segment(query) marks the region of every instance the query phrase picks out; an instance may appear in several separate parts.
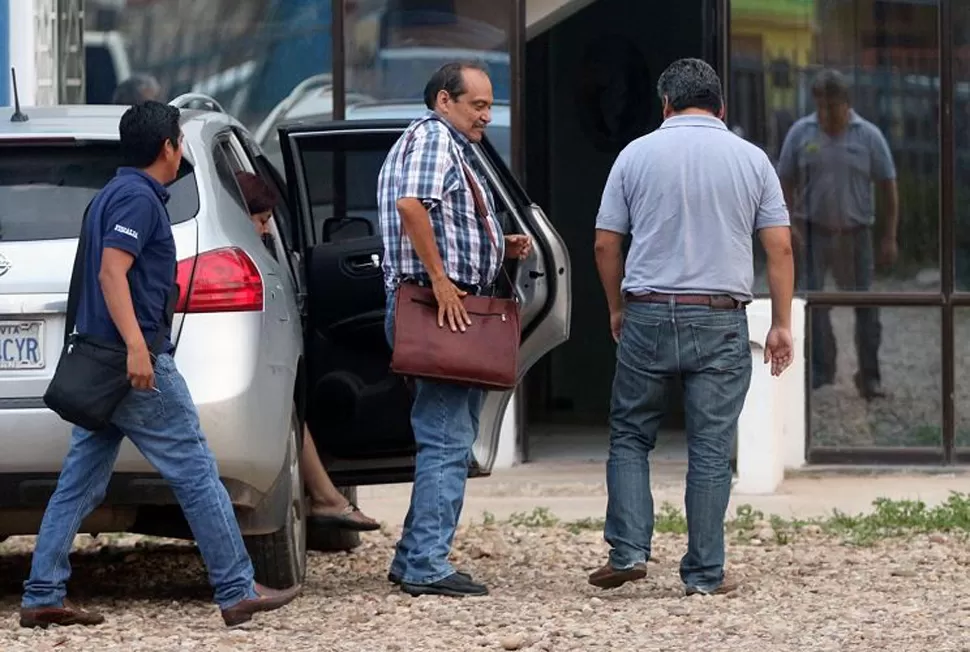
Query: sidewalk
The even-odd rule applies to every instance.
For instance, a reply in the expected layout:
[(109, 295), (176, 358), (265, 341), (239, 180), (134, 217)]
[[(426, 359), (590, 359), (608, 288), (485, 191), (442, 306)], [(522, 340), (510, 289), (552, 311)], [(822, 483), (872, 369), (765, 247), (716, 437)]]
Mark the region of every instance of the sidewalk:
[[(807, 518), (828, 515), (835, 509), (852, 514), (870, 511), (872, 502), (878, 498), (903, 499), (920, 499), (932, 506), (945, 501), (951, 491), (970, 492), (970, 477), (965, 470), (932, 473), (909, 470), (881, 470), (876, 473), (850, 475), (841, 470), (813, 470), (788, 477), (777, 494), (768, 496), (733, 494), (728, 514), (733, 515), (739, 505), (749, 504), (757, 510), (788, 518)], [(462, 518), (462, 523), (481, 522), (485, 511), (502, 520), (517, 512), (531, 512), (538, 507), (547, 508), (560, 519), (570, 521), (586, 518), (603, 518), (606, 506), (605, 467), (603, 462), (573, 462), (557, 461), (527, 464), (495, 472), (490, 477), (469, 480)], [(359, 487), (358, 497), (362, 510), (378, 520), (395, 526), (402, 521), (408, 507), (410, 484)], [(686, 465), (681, 462), (661, 462), (653, 464), (652, 479), (656, 509), (665, 501), (683, 509)]]

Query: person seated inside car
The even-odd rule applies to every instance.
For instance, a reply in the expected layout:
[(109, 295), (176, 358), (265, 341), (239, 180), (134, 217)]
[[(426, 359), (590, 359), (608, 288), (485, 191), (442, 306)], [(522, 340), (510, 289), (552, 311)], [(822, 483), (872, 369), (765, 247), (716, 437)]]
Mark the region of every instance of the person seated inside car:
[[(310, 501), (308, 523), (312, 526), (335, 528), (358, 531), (370, 531), (379, 529), (381, 524), (366, 515), (337, 490), (321, 462), (309, 430), (304, 427), (304, 439), (301, 460), (302, 471)], [(258, 176), (252, 173), (241, 171), (236, 173), (236, 178), (246, 203), (250, 218), (257, 233), (272, 251), (266, 237), (271, 237), (269, 222), (278, 200), (275, 191)]]

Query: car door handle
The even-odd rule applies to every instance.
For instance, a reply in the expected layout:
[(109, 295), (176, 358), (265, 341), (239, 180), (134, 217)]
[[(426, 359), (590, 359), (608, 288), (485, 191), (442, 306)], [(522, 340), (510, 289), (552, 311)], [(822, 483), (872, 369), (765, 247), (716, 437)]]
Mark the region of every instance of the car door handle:
[(381, 260), (379, 254), (374, 253), (367, 256), (356, 257), (348, 261), (352, 271), (363, 271), (380, 268), (381, 264)]

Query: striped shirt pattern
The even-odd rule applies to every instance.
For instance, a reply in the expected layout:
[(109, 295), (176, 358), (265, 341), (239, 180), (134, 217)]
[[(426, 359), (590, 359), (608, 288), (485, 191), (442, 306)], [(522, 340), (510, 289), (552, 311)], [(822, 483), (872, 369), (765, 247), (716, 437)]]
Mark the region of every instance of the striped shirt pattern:
[[(428, 210), (446, 275), (453, 281), (472, 285), (491, 286), (500, 271), (504, 253), (504, 236), (495, 214), (495, 205), (487, 184), (483, 183), (474, 164), (470, 141), (433, 112), (429, 111), (424, 116), (413, 122), (391, 149), (382, 167), (378, 180), (379, 217), (385, 252), (383, 266), (386, 291), (392, 292), (404, 276), (428, 276), (425, 268), (404, 231), (396, 203), (401, 198), (418, 198)], [(495, 238), (495, 247), (481, 219), (476, 215), (473, 192), (462, 169), (466, 164), (485, 199), (488, 210), (488, 220)]]

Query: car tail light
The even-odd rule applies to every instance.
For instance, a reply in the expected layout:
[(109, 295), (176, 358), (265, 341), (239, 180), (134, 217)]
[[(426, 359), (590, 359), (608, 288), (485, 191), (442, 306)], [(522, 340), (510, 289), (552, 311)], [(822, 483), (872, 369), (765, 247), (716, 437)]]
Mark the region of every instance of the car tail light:
[(210, 251), (179, 262), (177, 270), (177, 280), (180, 290), (176, 313), (191, 313), (260, 311), (263, 307), (263, 283), (258, 269), (250, 257), (241, 249), (232, 247)]

